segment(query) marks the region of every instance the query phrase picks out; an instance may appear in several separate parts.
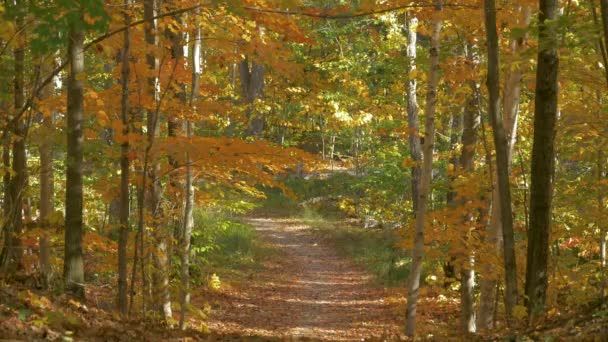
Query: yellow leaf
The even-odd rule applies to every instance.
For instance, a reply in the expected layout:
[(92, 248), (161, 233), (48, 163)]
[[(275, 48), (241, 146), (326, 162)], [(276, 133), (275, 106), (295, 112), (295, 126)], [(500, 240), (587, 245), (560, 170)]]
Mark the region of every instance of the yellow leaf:
[(513, 317), (517, 319), (518, 320), (522, 320), (526, 318), (527, 316), (527, 311), (525, 306), (520, 305), (516, 305), (513, 309)]

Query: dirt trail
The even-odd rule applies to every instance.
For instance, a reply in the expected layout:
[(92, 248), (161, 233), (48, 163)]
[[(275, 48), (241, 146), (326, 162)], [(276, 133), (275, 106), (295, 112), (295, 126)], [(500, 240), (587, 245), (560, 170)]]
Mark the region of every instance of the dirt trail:
[(362, 340), (397, 339), (403, 319), (402, 313), (403, 303), (399, 294), (372, 284), (370, 276), (342, 257), (310, 231), (310, 227), (292, 219), (268, 219), (258, 218), (249, 220), (266, 242), (278, 249), (280, 257), (278, 261), (265, 266), (261, 271), (251, 275), (248, 281), (237, 288), (226, 290), (216, 297), (216, 307), (208, 324), (211, 329), (219, 332), (261, 336), (292, 340)]

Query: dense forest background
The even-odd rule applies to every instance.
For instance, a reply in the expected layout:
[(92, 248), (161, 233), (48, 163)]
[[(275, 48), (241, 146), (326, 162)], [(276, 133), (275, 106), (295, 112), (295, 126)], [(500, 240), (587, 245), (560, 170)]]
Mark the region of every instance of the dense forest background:
[[(272, 252), (264, 249), (250, 217), (299, 217), (344, 256), (370, 272), (384, 286), (401, 289), (399, 334), (365, 337), (384, 338), (459, 336), (571, 336), (606, 339), (606, 220), (606, 168), (608, 60), (608, 0), (528, 0), (388, 1), (370, 0), (122, 1), (80, 0), (42, 1), (14, 0), (0, 4), (0, 126), (2, 133), (2, 205), (0, 266), (2, 331), (9, 336), (39, 336), (43, 327), (65, 338), (83, 333), (92, 306), (100, 322), (164, 322), (157, 338), (209, 332), (203, 322), (214, 313), (209, 298), (228, 282), (248, 282), (234, 275), (239, 272), (255, 273)], [(444, 299), (453, 304), (435, 329), (419, 314), (446, 309), (430, 299)]]

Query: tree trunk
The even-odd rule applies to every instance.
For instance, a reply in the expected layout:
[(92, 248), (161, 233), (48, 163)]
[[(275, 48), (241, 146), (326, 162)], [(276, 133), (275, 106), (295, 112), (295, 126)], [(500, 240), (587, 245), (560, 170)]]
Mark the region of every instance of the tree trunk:
[(554, 160), (554, 145), (557, 115), (557, 105), (559, 58), (557, 48), (557, 30), (545, 22), (557, 19), (558, 2), (554, 0), (539, 0), (539, 46), (537, 66), (534, 125), (531, 174), (530, 211), (530, 226), (528, 234), (527, 266), (526, 275), (526, 295), (528, 312), (531, 320), (544, 313), (548, 280), (547, 269), (549, 253), (549, 239), (551, 224), (551, 209), (553, 188)]
[(406, 17), (406, 28), (408, 37), (406, 70), (408, 77), (406, 89), (407, 113), (409, 132), (409, 143), (410, 155), (414, 164), (410, 169), (411, 174), (412, 208), (412, 213), (416, 213), (418, 200), (420, 177), (420, 163), (422, 159), (422, 152), (420, 140), (417, 95), (417, 81), (415, 77), (412, 77), (412, 73), (416, 68), (416, 45), (417, 35), (416, 30), (418, 22), (417, 18), (413, 17)]
[[(600, 222), (597, 223), (600, 225), (600, 263), (601, 275), (600, 298), (604, 303), (606, 295), (606, 270), (607, 248), (607, 234), (605, 225)], [(604, 65), (605, 67), (608, 61), (606, 46), (608, 42), (608, 0), (600, 0), (600, 8), (602, 23), (602, 29), (604, 38), (603, 42), (601, 36), (599, 39), (598, 53), (603, 59)], [(603, 146), (598, 146), (597, 168), (598, 172), (598, 184), (605, 176), (603, 150)], [(604, 197), (600, 189), (597, 199), (600, 210), (600, 214), (603, 214), (603, 205)], [(597, 24), (597, 15), (595, 10), (595, 6), (592, 0), (592, 8), (594, 20)], [(607, 85), (608, 87), (608, 71), (604, 66), (603, 70), (606, 78)], [(601, 99), (601, 93), (599, 93), (600, 101)]]
[[(180, 269), (181, 286), (180, 291), (181, 317), (179, 323), (180, 329), (184, 329), (187, 309), (189, 304), (189, 292), (184, 292), (190, 290), (184, 288), (185, 281), (189, 287), (189, 280), (188, 276), (189, 264), (188, 255), (184, 255), (184, 241), (185, 229), (192, 228), (186, 220), (188, 219), (188, 211), (191, 211), (192, 202), (190, 200), (191, 172), (189, 162), (189, 156), (187, 152), (185, 157), (186, 168), (185, 183), (181, 183), (177, 175), (170, 175), (170, 183), (173, 188), (175, 194), (183, 194), (183, 205), (178, 205), (179, 201), (175, 197), (175, 204), (171, 205), (175, 213), (172, 222), (174, 229), (173, 235), (174, 237), (172, 247), (176, 247), (181, 262)], [(180, 32), (173, 35), (173, 56), (175, 59), (175, 63), (180, 63), (187, 64), (188, 33)], [(170, 117), (168, 131), (170, 136), (176, 136), (185, 134), (189, 138), (189, 133), (190, 124), (182, 119), (175, 117)], [(180, 82), (178, 86), (180, 90), (176, 94), (177, 99), (185, 108), (187, 104), (186, 85)], [(169, 157), (169, 161), (173, 169), (177, 169), (181, 166), (176, 159)], [(193, 44), (200, 44), (200, 36)], [(181, 18), (176, 18), (176, 20), (181, 22)], [(168, 255), (174, 255), (172, 250)], [(198, 52), (200, 58), (200, 47)]]
[[(168, 245), (169, 263), (176, 250), (181, 243), (183, 223), (183, 211), (186, 205), (183, 198), (180, 205), (179, 194), (185, 194), (185, 186), (180, 179), (180, 175), (176, 172), (171, 172), (169, 176), (169, 187), (172, 189), (167, 193), (171, 194), (167, 203), (170, 214), (170, 221), (169, 226), (173, 228), (173, 232), (172, 239)], [(188, 39), (188, 34), (183, 32), (173, 32), (167, 29), (167, 34), (172, 42), (172, 55), (176, 68), (180, 63), (185, 66), (188, 62), (184, 59), (187, 57)], [(167, 124), (167, 131), (169, 137), (183, 136), (186, 130), (186, 122), (175, 114), (168, 115)], [(176, 100), (183, 106), (187, 106), (186, 84), (182, 82), (177, 82), (174, 95)], [(168, 155), (168, 161), (171, 169), (175, 171), (180, 169), (180, 163), (174, 155)], [(173, 19), (181, 26), (184, 22), (180, 16)], [(167, 267), (171, 267), (170, 263)]]
[[(127, 281), (127, 252), (130, 210), (129, 206), (130, 200), (129, 185), (130, 169), (129, 152), (130, 148), (128, 138), (130, 130), (129, 113), (130, 109), (129, 96), (130, 60), (130, 30), (126, 29), (123, 34), (123, 40), (121, 82), (122, 89), (121, 100), (121, 115), (123, 140), (121, 144), (121, 149), (120, 166), (121, 172), (120, 195), (119, 222), (118, 257), (118, 296), (117, 305), (118, 309), (123, 316), (127, 316), (128, 310)], [(128, 13), (130, 5), (130, 0), (125, 0), (125, 9), (124, 16), (125, 26), (129, 25), (131, 21), (130, 15)]]
[(505, 307), (508, 322), (517, 303), (517, 280), (513, 225), (512, 209), (509, 176), (508, 140), (505, 131), (500, 115), (499, 56), (498, 36), (496, 29), (496, 9), (494, 0), (485, 0), (485, 22), (488, 51), (488, 73), (487, 84), (489, 95), (489, 106), (488, 110), (492, 125), (496, 156), (498, 190), (500, 205), (500, 215), (502, 223), (505, 276), (506, 287), (505, 294)]
[[(10, 194), (9, 190), (10, 186), (10, 172), (9, 172), (11, 165), (10, 166), (11, 133), (11, 129), (7, 122), (5, 127), (4, 127), (2, 139), (3, 141), (3, 156), (2, 154), (4, 172), (3, 179), (3, 213), (4, 217), (8, 217), (10, 212)], [(1, 231), (4, 235), (5, 230)]]
[[(606, 281), (606, 229), (601, 220), (597, 220), (596, 224), (600, 230), (600, 273), (600, 298), (603, 304), (605, 299)], [(606, 48), (606, 38), (608, 38), (608, 1), (604, 1), (600, 0), (600, 9), (602, 17), (602, 26), (604, 35), (598, 38), (598, 43), (596, 46), (598, 56), (607, 66), (608, 58)], [(606, 177), (604, 167), (604, 146), (602, 146), (602, 138), (598, 143), (596, 166), (598, 185)], [(600, 188), (596, 199), (599, 212), (599, 217), (603, 217), (604, 207), (603, 208), (604, 196)], [(593, 22), (599, 26), (599, 22), (595, 6), (595, 2), (591, 0), (591, 13), (593, 16)], [(598, 71), (603, 72), (606, 80), (606, 86), (608, 86), (608, 70), (601, 67), (601, 63), (598, 63)], [(602, 98), (602, 92), (598, 91), (597, 94), (598, 102), (601, 108), (603, 103)], [(598, 109), (597, 119), (601, 121), (601, 110)]]
[[(40, 242), (39, 264), (43, 285), (46, 289), (50, 285), (52, 274), (50, 259), (51, 257), (49, 233), (50, 229), (48, 219), (54, 210), (53, 200), (54, 192), (53, 150), (52, 138), (47, 138), (42, 141), (39, 147), (40, 159), (40, 200), (39, 205), (40, 217), (39, 219), (41, 226), (48, 228), (46, 233), (41, 235)], [(42, 118), (42, 124), (43, 134), (48, 137), (52, 137), (54, 113)], [(53, 95), (53, 86), (49, 84), (43, 88), (40, 98), (45, 99)], [(50, 73), (52, 64), (44, 63), (45, 73)]]
[[(455, 113), (451, 115), (450, 129), (449, 138), (450, 136), (449, 146), (450, 156), (448, 162), (454, 172), (460, 167), (460, 159), (456, 154), (457, 147), (461, 143), (461, 139), (463, 134), (463, 119), (464, 121), (463, 113)], [(446, 195), (446, 202), (449, 206), (455, 204), (456, 200), (456, 194), (452, 186), (455, 179), (453, 174), (449, 174), (449, 170), (447, 177), (449, 180), (449, 188)]]
[[(460, 159), (460, 165), (462, 169), (468, 172), (474, 171), (474, 160), (476, 152), (475, 150), (477, 143), (477, 133), (480, 123), (481, 113), (478, 105), (480, 93), (477, 82), (471, 81), (470, 85), (472, 93), (465, 106), (463, 122), (462, 145), (462, 149)], [(461, 285), (460, 289), (461, 295), (461, 322), (463, 331), (470, 333), (476, 332), (476, 318), (474, 306), (474, 296), (475, 276), (474, 267), (475, 259), (473, 253), (468, 253), (461, 269)], [(471, 65), (476, 66), (479, 62), (472, 50), (473, 46), (469, 46), (467, 50), (467, 59), (471, 61)], [(465, 213), (465, 224), (471, 221), (472, 217), (472, 213)], [(460, 198), (461, 205), (465, 205), (470, 199), (464, 198)], [(468, 239), (468, 234), (462, 237), (466, 242)]]
[[(604, 38), (604, 44), (608, 44), (608, 0), (600, 0), (600, 11), (601, 15), (603, 32)], [(541, 5), (542, 7), (542, 2)]]
[[(597, 219), (596, 224), (600, 231), (599, 243), (600, 247), (600, 287), (599, 296), (601, 301), (603, 302), (605, 298), (605, 291), (606, 281), (605, 277), (606, 265), (606, 231), (605, 226), (601, 219)], [(605, 160), (603, 151), (604, 147), (600, 141), (598, 145), (596, 164), (596, 179), (599, 186), (606, 177), (604, 165)], [(598, 190), (596, 198), (599, 216), (600, 218), (604, 218), (604, 194), (600, 187)], [(601, 104), (601, 93), (598, 92), (600, 99), (599, 103)]]
[[(523, 72), (518, 68), (512, 68), (508, 68), (503, 91), (503, 116), (502, 120), (506, 138), (508, 144), (507, 151), (507, 156), (509, 167), (511, 166), (511, 161), (517, 136), (517, 129), (520, 97)], [(490, 329), (494, 326), (495, 308), (496, 299), (495, 296), (498, 279), (494, 277), (490, 276), (495, 265), (486, 264), (482, 265), (484, 277), (480, 281), (480, 301), (478, 319), (477, 325), (480, 330)], [(497, 183), (497, 176), (495, 173), (493, 182), (492, 199), (492, 204), (487, 234), (486, 243), (491, 246), (496, 246), (495, 250), (498, 255), (503, 250), (503, 236), (499, 190)], [(510, 44), (511, 51), (514, 55), (520, 53), (524, 47), (525, 36), (516, 40), (512, 40)], [(520, 8), (522, 15), (522, 19), (520, 23), (520, 27), (524, 28), (528, 26), (530, 22), (531, 11), (528, 7)]]
[[(11, 127), (13, 131), (12, 147), (13, 151), (12, 170), (13, 174), (8, 184), (8, 200), (5, 204), (6, 221), (3, 228), (4, 236), (4, 243), (3, 248), (0, 254), (0, 268), (7, 267), (7, 271), (11, 272), (21, 267), (21, 258), (23, 253), (21, 245), (20, 237), (23, 227), (23, 194), (26, 186), (27, 178), (26, 151), (25, 141), (26, 137), (26, 129), (23, 117), (22, 118)], [(25, 75), (24, 71), (25, 55), (25, 49), (21, 42), (17, 44), (13, 51), (14, 61), (14, 107), (16, 111), (21, 109), (25, 103)], [(24, 25), (23, 13), (17, 13), (15, 20), (15, 25), (20, 28)], [(14, 5), (19, 12), (22, 12), (23, 3), (19, 0)]]
[[(181, 299), (181, 308), (180, 329), (185, 329), (186, 325), (185, 321), (188, 308), (190, 304), (190, 276), (189, 272), (190, 262), (190, 253), (191, 235), (194, 224), (193, 212), (194, 204), (194, 193), (192, 167), (189, 153), (186, 153), (186, 184), (185, 186), (186, 194), (182, 234), (181, 269), (181, 288), (182, 292)], [(201, 27), (197, 26), (195, 30), (192, 60), (193, 70), (191, 95), (190, 99), (191, 101), (190, 106), (196, 109), (196, 104), (200, 85), (200, 76), (202, 72), (201, 61), (201, 40), (202, 36)], [(190, 139), (192, 135), (192, 124), (187, 121), (187, 137)]]
[(68, 56), (70, 63), (70, 70), (68, 80), (67, 135), (66, 174), (66, 194), (65, 205), (66, 209), (65, 220), (65, 252), (63, 273), (66, 291), (81, 299), (85, 297), (82, 242), (83, 230), (83, 140), (84, 84), (81, 78), (85, 71), (84, 64), (84, 36), (82, 16), (71, 22), (68, 38)]
[(415, 332), (417, 302), (418, 298), (424, 251), (424, 237), (428, 197), (432, 174), (433, 166), (433, 156), (435, 129), (435, 111), (437, 99), (437, 88), (439, 80), (439, 59), (440, 37), (442, 22), (438, 16), (442, 10), (442, 0), (436, 0), (435, 15), (432, 22), (432, 27), (431, 44), (429, 52), (430, 58), (430, 66), (428, 76), (428, 85), (425, 110), (425, 131), (423, 149), (423, 161), (416, 214), (414, 245), (410, 273), (408, 278), (407, 291), (407, 300), (405, 330), (406, 336), (414, 336)]
[(331, 141), (330, 146), (330, 165), (332, 172), (334, 167), (334, 163), (335, 145), (336, 135), (332, 130), (330, 140)]
[[(168, 252), (168, 235), (166, 230), (157, 223), (162, 216), (161, 199), (161, 185), (158, 175), (160, 171), (160, 164), (155, 156), (149, 156), (155, 140), (159, 133), (159, 107), (160, 103), (159, 92), (159, 81), (157, 75), (159, 68), (159, 61), (154, 52), (146, 54), (149, 73), (148, 82), (149, 92), (155, 100), (155, 108), (147, 108), (147, 130), (148, 140), (145, 157), (149, 162), (149, 167), (145, 167), (149, 181), (149, 188), (143, 190), (147, 192), (146, 201), (147, 210), (152, 218), (152, 229), (154, 241), (156, 247), (153, 253), (152, 258), (154, 264), (153, 279), (153, 288), (154, 302), (163, 318), (167, 320), (172, 317), (169, 287)], [(154, 17), (158, 15), (160, 5), (157, 0), (145, 0), (144, 5), (144, 18), (148, 20), (145, 31), (145, 39), (147, 44), (153, 48), (159, 45), (158, 31), (158, 22)], [(142, 236), (142, 242), (145, 238), (145, 232)]]
[[(448, 187), (446, 195), (446, 205), (451, 208), (453, 208), (458, 204), (456, 200), (457, 195), (453, 187), (456, 171), (460, 165), (460, 160), (457, 156), (456, 151), (461, 141), (463, 130), (463, 113), (453, 113), (450, 118), (449, 126), (450, 128), (449, 135), (450, 139), (449, 144), (449, 148), (450, 154), (448, 162), (450, 166), (447, 171)], [(455, 273), (456, 269), (454, 262), (457, 259), (455, 255), (451, 254), (446, 261), (444, 261), (442, 266), (446, 280), (444, 283), (445, 288), (449, 287), (454, 281), (456, 277)]]
[(248, 56), (239, 65), (239, 70), (241, 82), (241, 95), (245, 102), (249, 107), (247, 110), (247, 116), (249, 120), (249, 124), (246, 133), (247, 136), (252, 136), (256, 138), (260, 138), (264, 129), (264, 119), (262, 115), (255, 110), (255, 101), (263, 96), (265, 84), (264, 82), (265, 72), (265, 67), (257, 62), (252, 60), (251, 65)]

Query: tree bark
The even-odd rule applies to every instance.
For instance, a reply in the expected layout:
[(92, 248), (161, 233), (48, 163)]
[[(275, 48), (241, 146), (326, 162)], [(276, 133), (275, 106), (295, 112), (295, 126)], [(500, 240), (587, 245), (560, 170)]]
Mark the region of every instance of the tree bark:
[[(159, 62), (155, 52), (147, 53), (147, 60), (149, 73), (148, 82), (149, 92), (155, 101), (155, 108), (147, 108), (147, 143), (145, 159), (150, 163), (145, 167), (149, 181), (149, 188), (143, 190), (147, 192), (146, 201), (147, 210), (153, 219), (152, 226), (153, 236), (156, 247), (152, 257), (154, 265), (153, 280), (153, 288), (154, 302), (163, 318), (167, 320), (172, 317), (169, 287), (168, 252), (168, 235), (166, 230), (157, 223), (162, 216), (161, 199), (161, 187), (158, 175), (160, 171), (160, 164), (155, 156), (149, 156), (155, 140), (159, 133), (159, 80), (157, 76), (159, 69)], [(144, 5), (144, 18), (148, 20), (145, 31), (145, 41), (151, 47), (156, 47), (159, 43), (157, 19), (152, 19), (158, 15), (160, 5), (157, 0), (145, 0)], [(145, 232), (142, 236), (142, 243), (145, 238)]]
[(608, 0), (600, 0), (600, 11), (601, 15), (603, 32), (604, 38), (604, 44), (608, 44)]
[[(450, 208), (454, 208), (457, 204), (457, 195), (455, 189), (453, 188), (456, 171), (460, 166), (460, 159), (458, 157), (456, 152), (461, 141), (463, 133), (463, 113), (453, 113), (450, 118), (449, 127), (450, 125), (449, 138), (449, 147), (450, 155), (448, 161), (449, 167), (447, 171), (448, 187), (446, 195), (446, 205)], [(456, 256), (450, 253), (446, 261), (444, 261), (442, 266), (446, 280), (444, 283), (445, 288), (449, 287), (453, 282), (456, 277), (456, 268), (454, 262), (456, 260)]]
[[(7, 267), (9, 273), (21, 267), (21, 258), (23, 253), (21, 245), (20, 237), (23, 227), (23, 195), (27, 181), (27, 167), (25, 139), (26, 139), (26, 130), (24, 118), (15, 122), (12, 128), (13, 133), (12, 146), (13, 153), (12, 168), (13, 174), (8, 184), (8, 200), (5, 204), (6, 221), (3, 228), (4, 236), (4, 243), (2, 251), (0, 254), (0, 268)], [(15, 110), (19, 110), (25, 103), (25, 74), (24, 70), (25, 62), (25, 49), (22, 42), (17, 42), (17, 46), (13, 49), (14, 63), (14, 106)], [(22, 27), (24, 23), (22, 10), (23, 5), (22, 0), (17, 0), (14, 5), (18, 12), (15, 18), (15, 23), (16, 27)]]
[[(180, 194), (185, 194), (185, 186), (177, 172), (171, 172), (169, 178), (170, 196), (167, 204), (170, 215), (170, 222), (169, 226), (173, 228), (172, 239), (168, 245), (168, 255), (172, 257), (181, 244), (183, 223), (183, 211), (185, 207), (185, 200), (183, 197), (180, 205)], [(188, 46), (188, 34), (184, 32), (173, 32), (167, 28), (167, 36), (172, 40), (172, 57), (176, 66), (181, 64), (186, 65), (187, 52)], [(184, 136), (186, 129), (186, 122), (175, 113), (168, 115), (167, 122), (167, 131), (169, 137)], [(186, 84), (182, 82), (178, 82), (175, 88), (175, 100), (185, 107), (187, 105)], [(168, 160), (171, 169), (178, 170), (181, 166), (179, 160), (174, 155), (170, 154)], [(181, 26), (184, 20), (178, 16), (173, 19)], [(171, 258), (168, 259), (170, 264)], [(169, 263), (168, 267), (172, 267)]]
[[(605, 225), (602, 221), (602, 219), (596, 219), (596, 227), (599, 228), (600, 234), (599, 238), (600, 252), (600, 285), (599, 296), (602, 303), (605, 299), (606, 275), (606, 230)], [(600, 140), (598, 144), (596, 164), (596, 179), (599, 186), (606, 177), (606, 174), (604, 165), (605, 159), (603, 151), (604, 151), (604, 146)], [(604, 194), (600, 187), (597, 192), (596, 200), (598, 211), (598, 217), (603, 218), (604, 216)], [(600, 105), (602, 104), (601, 97), (601, 92), (598, 91), (598, 98)], [(599, 116), (600, 111), (598, 109), (598, 120)]]
[[(40, 245), (39, 262), (43, 285), (46, 289), (50, 285), (52, 274), (50, 259), (51, 257), (49, 233), (50, 229), (48, 220), (54, 209), (53, 201), (54, 191), (53, 151), (53, 146), (52, 139), (54, 112), (49, 115), (42, 118), (42, 128), (45, 134), (48, 138), (43, 140), (39, 146), (40, 160), (40, 170), (39, 174), (40, 180), (40, 200), (39, 205), (40, 219), (40, 223), (43, 227), (47, 227), (47, 232), (40, 237)], [(50, 84), (43, 88), (40, 98), (45, 99), (53, 95), (53, 86)], [(47, 62), (44, 66), (46, 72), (50, 72), (51, 66)]]
[[(463, 133), (463, 127), (464, 113), (453, 113), (451, 116), (450, 129), (449, 138), (450, 136), (449, 146), (450, 156), (448, 162), (451, 166), (454, 171), (460, 167), (460, 160), (456, 153), (458, 146), (461, 142), (462, 137)], [(456, 200), (456, 194), (452, 186), (455, 179), (453, 175), (448, 172), (448, 176), (450, 188), (448, 190), (446, 194), (446, 202), (449, 206), (455, 204)]]
[(256, 138), (260, 138), (264, 129), (264, 119), (262, 115), (255, 110), (255, 101), (263, 97), (265, 84), (264, 80), (265, 74), (265, 67), (253, 59), (250, 64), (248, 56), (239, 65), (239, 71), (241, 83), (241, 96), (249, 107), (247, 110), (247, 116), (249, 120), (246, 136), (251, 136)]
[(414, 164), (410, 169), (411, 178), (412, 206), (412, 212), (416, 214), (419, 191), (420, 175), (420, 165), (422, 158), (422, 150), (420, 140), (417, 94), (417, 81), (415, 77), (412, 77), (412, 73), (416, 68), (416, 57), (417, 53), (416, 48), (417, 35), (416, 30), (418, 21), (416, 17), (406, 17), (406, 29), (408, 38), (406, 71), (408, 75), (408, 79), (406, 82), (406, 87), (407, 115), (409, 131), (408, 139), (409, 143), (410, 155)]
[[(472, 94), (465, 105), (463, 122), (462, 143), (462, 149), (460, 159), (460, 165), (463, 170), (470, 172), (474, 171), (474, 160), (476, 152), (477, 138), (477, 132), (479, 128), (481, 115), (479, 105), (478, 107), (480, 93), (477, 82), (471, 81), (470, 84)], [(476, 332), (476, 316), (474, 306), (474, 297), (475, 275), (474, 268), (475, 258), (473, 253), (467, 253), (462, 267), (460, 272), (461, 276), (461, 323), (463, 331), (470, 333)], [(469, 46), (467, 50), (467, 58), (474, 67), (478, 64), (478, 60), (473, 52), (473, 47)], [(472, 213), (465, 213), (465, 225), (472, 220)], [(461, 198), (460, 202), (463, 206), (471, 199)], [(466, 242), (469, 238), (467, 233), (463, 238)]]
[[(521, 88), (523, 73), (519, 68), (513, 68), (509, 67), (507, 73), (503, 90), (503, 125), (508, 145), (507, 150), (507, 156), (509, 167), (511, 167), (511, 161), (517, 136), (517, 129)], [(490, 276), (495, 265), (486, 264), (482, 265), (484, 277), (482, 277), (480, 284), (480, 301), (478, 319), (477, 325), (480, 330), (491, 329), (494, 325), (496, 295), (496, 287), (499, 280), (494, 277)], [(503, 249), (503, 235), (501, 215), (501, 205), (496, 175), (494, 175), (491, 201), (492, 203), (486, 241), (487, 245), (494, 246), (498, 255)], [(524, 47), (525, 41), (525, 37), (512, 40), (510, 43), (511, 52), (515, 55), (520, 53)], [(527, 6), (520, 9), (522, 13), (522, 19), (520, 22), (520, 27), (524, 28), (528, 26), (530, 22), (531, 11)]]
[[(608, 42), (608, 0), (600, 0), (600, 8), (604, 41), (600, 36), (598, 47), (597, 45), (598, 54), (602, 59), (605, 66), (603, 69), (606, 80), (606, 84), (608, 87), (608, 71), (606, 67), (608, 60), (606, 45)], [(606, 274), (607, 252), (607, 234), (605, 225), (599, 219), (597, 223), (600, 229), (600, 269), (601, 273), (600, 298), (603, 303), (606, 297)], [(596, 169), (597, 167), (597, 177), (598, 185), (606, 176), (604, 164), (605, 160), (602, 145), (598, 145)], [(597, 196), (597, 200), (600, 217), (603, 217), (604, 209), (603, 205), (604, 201), (604, 195), (600, 189)], [(592, 0), (592, 11), (594, 20), (597, 25), (597, 14)], [(598, 96), (600, 104), (602, 103), (602, 97), (601, 92), (598, 91)], [(598, 110), (598, 120), (599, 118), (599, 112)]]
[(488, 51), (488, 69), (487, 84), (489, 95), (489, 106), (488, 110), (492, 126), (496, 155), (498, 191), (500, 203), (500, 214), (502, 223), (504, 263), (506, 288), (505, 293), (505, 309), (508, 322), (517, 303), (517, 281), (512, 210), (509, 176), (509, 144), (500, 115), (499, 72), (499, 54), (498, 37), (496, 29), (496, 9), (494, 0), (485, 0), (485, 22)]
[(67, 133), (66, 178), (66, 194), (65, 205), (66, 209), (65, 220), (65, 251), (63, 272), (66, 291), (81, 299), (85, 298), (83, 254), (82, 247), (83, 225), (83, 137), (84, 85), (82, 78), (85, 72), (84, 65), (84, 37), (82, 13), (78, 20), (71, 21), (68, 39), (68, 48), (70, 67), (68, 80)]
[[(9, 127), (9, 123), (6, 123), (3, 132), (2, 141), (3, 139), (3, 156), (2, 154), (4, 172), (3, 179), (3, 211), (4, 217), (9, 217), (10, 211), (10, 194), (9, 190), (10, 186), (10, 172), (9, 172), (11, 165), (10, 159), (11, 141), (11, 128)], [(1, 231), (4, 235), (5, 230)]]
[(531, 174), (530, 211), (530, 223), (528, 238), (526, 281), (526, 297), (529, 316), (532, 321), (544, 312), (545, 306), (548, 279), (547, 268), (549, 253), (549, 238), (551, 226), (551, 211), (553, 187), (554, 161), (554, 145), (557, 116), (557, 105), (559, 60), (557, 48), (557, 29), (546, 21), (554, 21), (557, 17), (558, 4), (557, 0), (539, 0), (539, 47), (537, 65), (534, 125)]
[[(128, 138), (130, 130), (129, 113), (130, 109), (129, 96), (130, 60), (130, 30), (128, 29), (123, 32), (123, 39), (121, 81), (122, 92), (121, 97), (121, 115), (123, 140), (121, 144), (121, 149), (120, 166), (121, 172), (120, 195), (119, 222), (118, 257), (118, 298), (117, 303), (118, 309), (123, 316), (127, 316), (128, 310), (127, 281), (127, 256), (128, 234), (130, 227), (129, 221), (130, 213), (130, 189), (129, 185), (130, 169), (129, 152), (130, 148)], [(124, 16), (125, 26), (128, 26), (131, 21), (129, 13), (130, 7), (130, 0), (124, 0), (125, 9)]]
[(430, 66), (428, 76), (428, 87), (426, 96), (425, 117), (425, 129), (423, 149), (423, 161), (416, 213), (414, 244), (410, 273), (408, 279), (407, 290), (408, 288), (407, 298), (405, 332), (406, 336), (414, 336), (415, 332), (417, 302), (419, 294), (420, 279), (422, 268), (424, 252), (424, 237), (429, 190), (431, 181), (433, 165), (433, 156), (435, 129), (435, 111), (437, 99), (437, 88), (439, 80), (439, 60), (440, 34), (442, 26), (442, 22), (438, 15), (442, 10), (442, 0), (437, 0), (435, 7), (435, 16), (432, 21), (432, 27), (431, 44), (429, 52), (430, 58)]
[[(185, 329), (186, 325), (185, 321), (188, 308), (190, 304), (190, 276), (189, 272), (190, 262), (190, 254), (191, 236), (194, 225), (193, 211), (194, 205), (194, 193), (192, 167), (189, 153), (186, 153), (186, 184), (185, 186), (186, 194), (182, 234), (181, 269), (181, 288), (182, 292), (181, 299), (181, 308), (180, 329)], [(195, 30), (192, 60), (193, 69), (190, 106), (196, 109), (196, 105), (200, 84), (200, 76), (202, 72), (201, 61), (201, 40), (202, 36), (201, 27), (197, 26)], [(187, 138), (190, 139), (192, 135), (192, 124), (187, 121)]]

